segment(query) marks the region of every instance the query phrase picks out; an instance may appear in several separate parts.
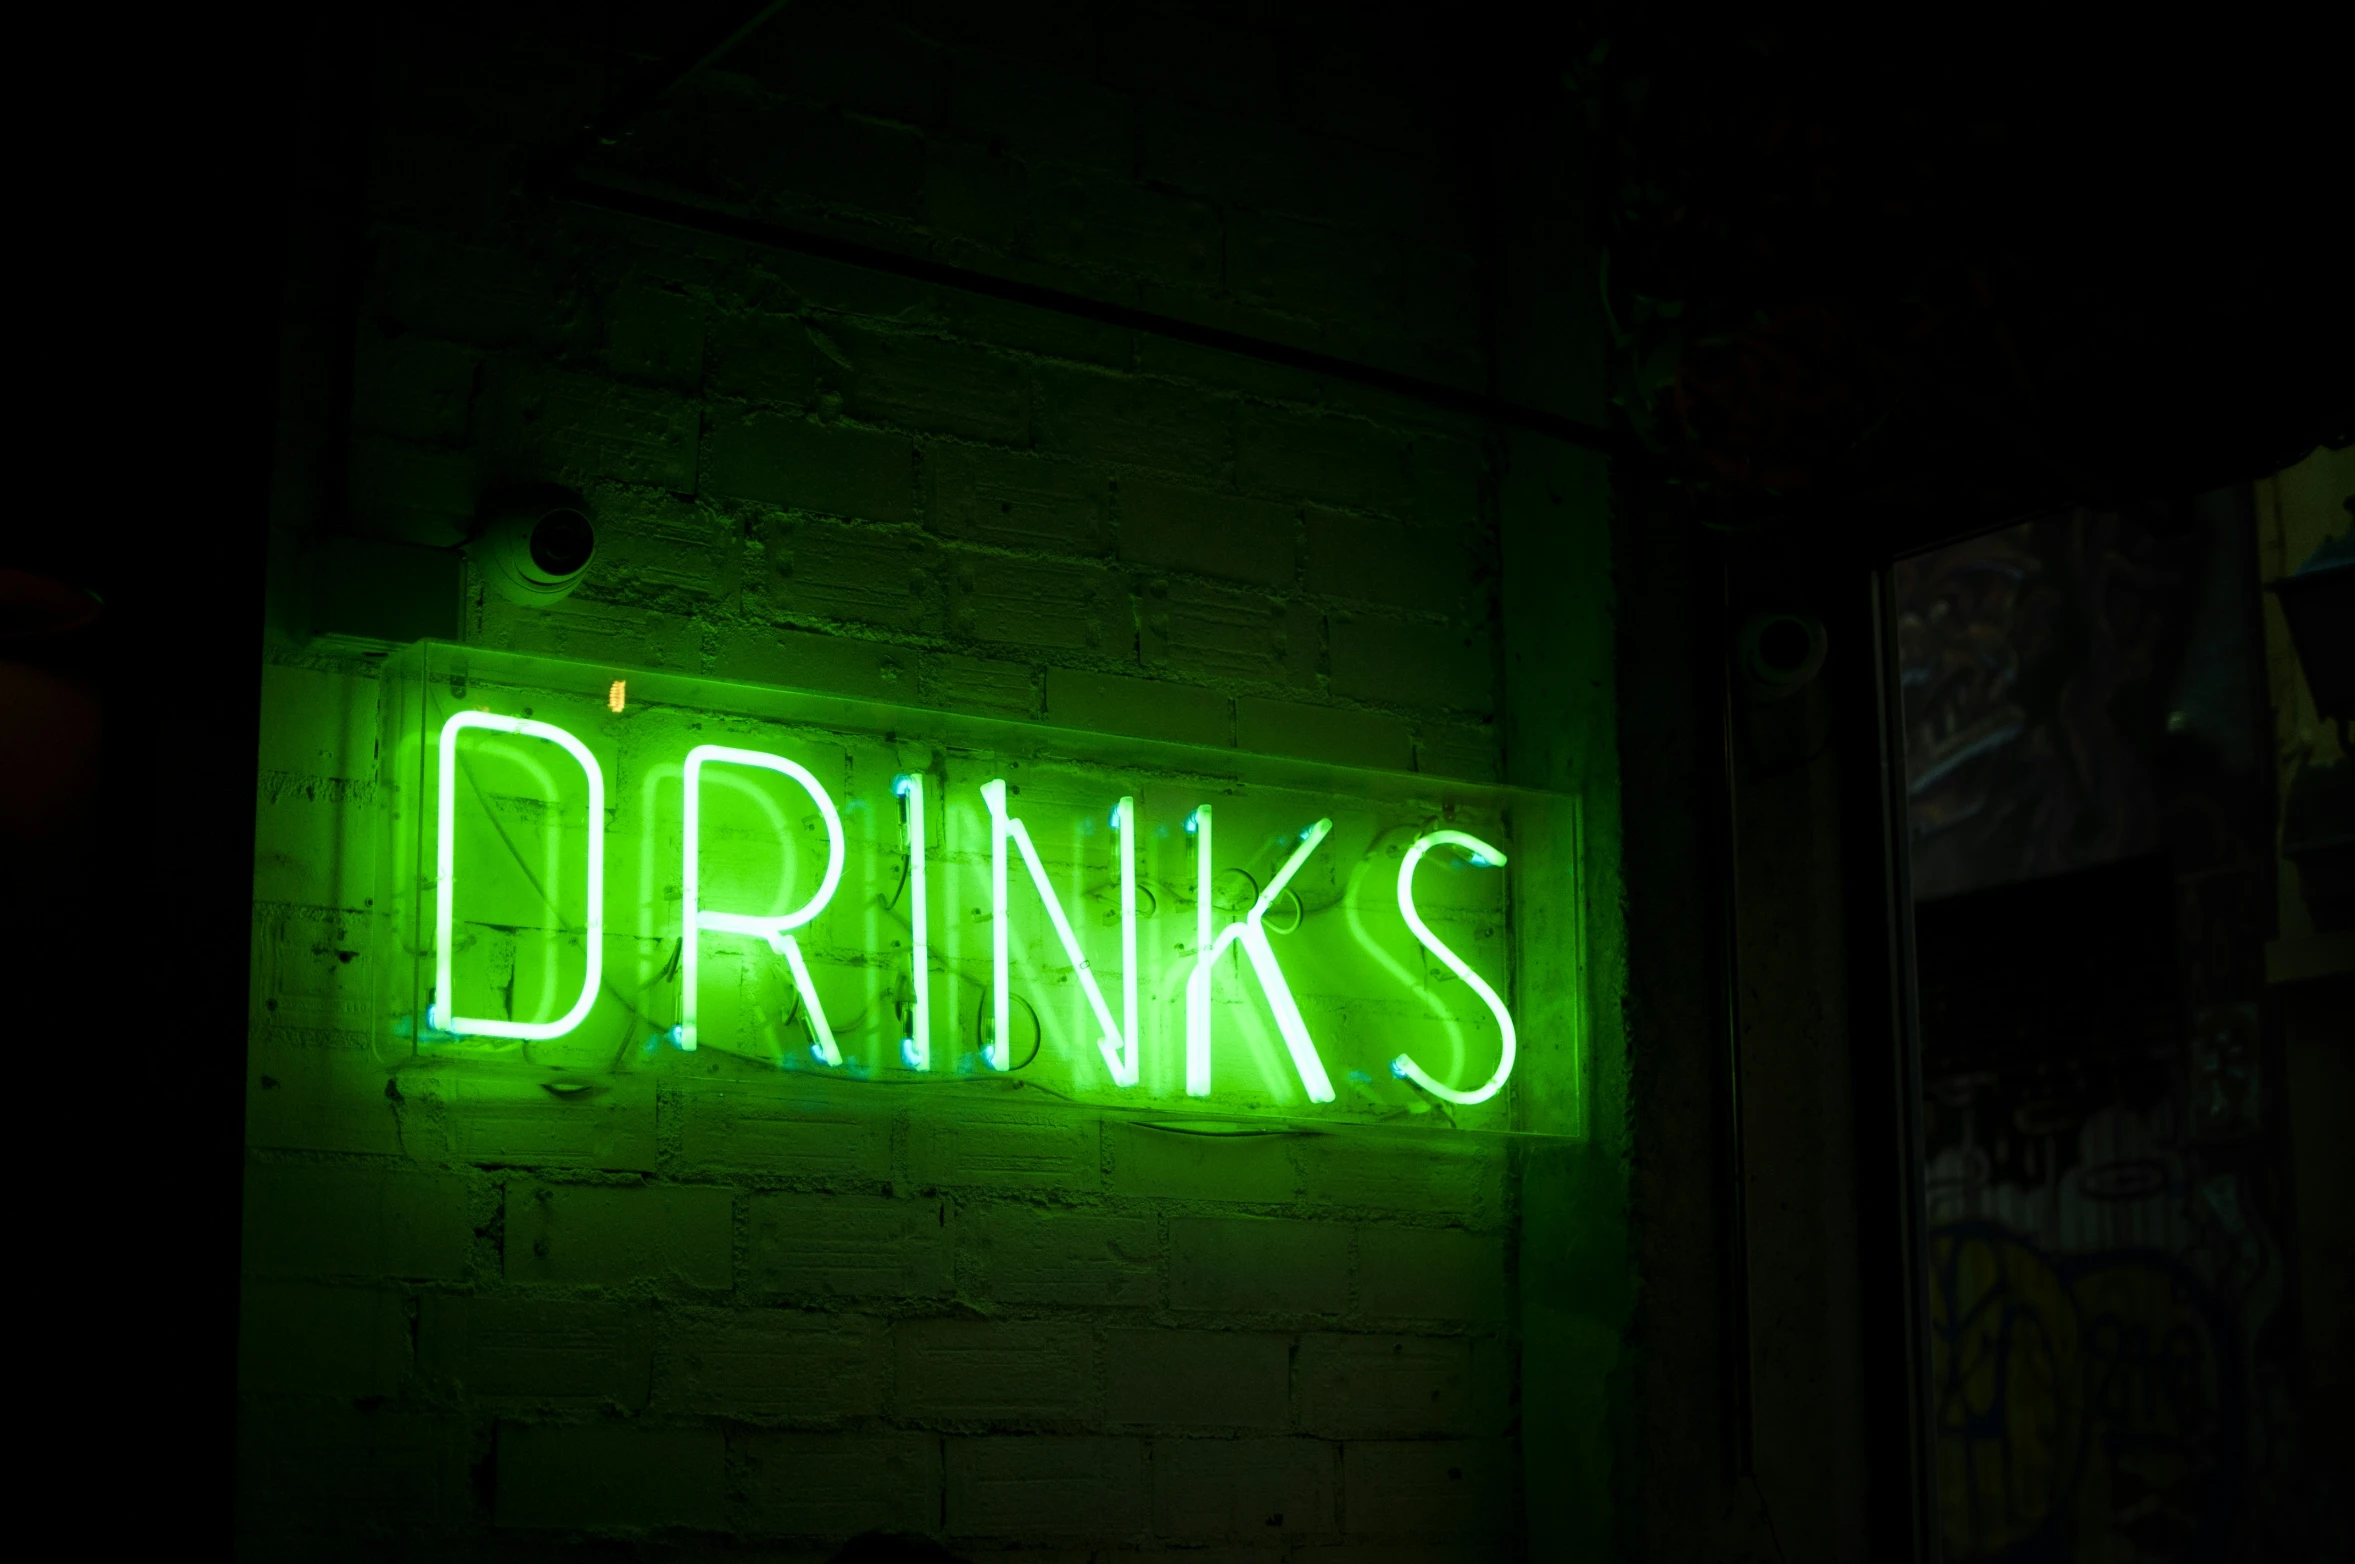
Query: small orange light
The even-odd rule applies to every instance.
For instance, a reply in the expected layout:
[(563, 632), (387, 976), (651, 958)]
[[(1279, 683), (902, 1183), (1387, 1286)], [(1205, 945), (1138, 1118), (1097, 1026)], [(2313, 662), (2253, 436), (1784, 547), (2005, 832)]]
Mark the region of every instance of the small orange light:
[(616, 680), (611, 684), (608, 701), (609, 709), (616, 714), (624, 711), (626, 695), (626, 681)]

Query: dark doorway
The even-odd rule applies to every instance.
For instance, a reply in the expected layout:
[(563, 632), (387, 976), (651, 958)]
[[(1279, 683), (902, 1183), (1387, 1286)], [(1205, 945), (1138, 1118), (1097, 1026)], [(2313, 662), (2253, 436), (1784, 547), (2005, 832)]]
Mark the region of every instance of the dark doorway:
[(2268, 984), (2268, 951), (2279, 944), (2276, 829), (2281, 782), (2264, 613), (2258, 499), (2242, 485), (2177, 504), (2055, 513), (1900, 561), (1894, 580), (1919, 1011), (1930, 1365), (1939, 1533), (1946, 1560), (2181, 1561), (2328, 1558), (2344, 1523), (2310, 1438), (2300, 1260), (2320, 1236), (2301, 1217), (2280, 984)]

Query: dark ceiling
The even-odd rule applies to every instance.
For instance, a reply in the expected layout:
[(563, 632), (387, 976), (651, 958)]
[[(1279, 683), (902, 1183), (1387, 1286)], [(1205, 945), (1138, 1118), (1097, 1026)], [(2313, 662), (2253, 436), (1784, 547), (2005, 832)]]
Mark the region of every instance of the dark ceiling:
[(2054, 503), (2124, 503), (2249, 479), (2355, 435), (2344, 215), (2349, 137), (2343, 83), (2328, 78), (2345, 56), (2313, 14), (2269, 29), (2234, 19), (2197, 32), (2069, 33), (2050, 19), (1978, 10), (1880, 35), (1776, 23), (1703, 34), (1657, 8), (1590, 9), (1563, 49), (1594, 145), (1594, 199), (1609, 257), (1616, 399), (1650, 448), (1728, 515), (1944, 509), (1957, 527)]

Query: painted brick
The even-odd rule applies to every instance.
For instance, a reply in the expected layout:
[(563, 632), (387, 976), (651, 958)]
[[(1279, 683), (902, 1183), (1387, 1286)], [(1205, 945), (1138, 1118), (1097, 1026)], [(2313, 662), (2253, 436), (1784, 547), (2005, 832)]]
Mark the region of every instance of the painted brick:
[(1148, 1510), (1144, 1447), (1137, 1439), (1097, 1437), (999, 1437), (950, 1439), (946, 1447), (947, 1529), (952, 1535), (1028, 1539), (1047, 1536), (1134, 1537), (1146, 1530)]
[(1131, 99), (1065, 73), (983, 56), (959, 54), (952, 72), (944, 132), (959, 140), (1002, 147), (1027, 163), (1044, 161), (1124, 173), (1131, 161), (1133, 141)]
[(1237, 213), (1228, 230), (1228, 282), (1237, 297), (1297, 319), (1305, 318), (1342, 331), (1360, 331), (1377, 323), (1396, 326), (1399, 314), (1395, 259), (1373, 267), (1364, 263), (1369, 237), (1354, 228), (1272, 212)]
[(690, 298), (661, 289), (631, 285), (616, 290), (606, 307), (606, 362), (615, 373), (628, 378), (691, 389), (702, 379), (705, 344), (703, 305)]
[(606, 477), (684, 492), (695, 491), (700, 424), (696, 410), (673, 394), (527, 364), (493, 364), (486, 373), (479, 421), (483, 443), (514, 461), (524, 462), (548, 474), (575, 480)]
[(880, 700), (907, 700), (911, 692), (910, 652), (889, 643), (831, 634), (806, 632), (761, 625), (739, 625), (720, 634), (715, 643), (711, 672), (716, 676), (790, 688)]
[(1280, 1431), (1289, 1424), (1292, 1337), (1267, 1333), (1154, 1329), (1113, 1329), (1106, 1336), (1107, 1421), (1113, 1424), (1184, 1430)]
[(951, 1279), (951, 1250), (947, 1207), (942, 1200), (900, 1200), (877, 1196), (814, 1194), (760, 1194), (751, 1199), (750, 1285), (761, 1289), (803, 1296), (870, 1297), (935, 1297), (948, 1291)]
[(762, 527), (758, 541), (765, 570), (755, 572), (761, 591), (775, 612), (801, 618), (870, 624), (905, 633), (935, 635), (945, 626), (946, 602), (944, 564), (931, 540), (921, 533), (803, 519)]
[[(652, 1172), (655, 1164), (655, 1091), (651, 1077), (611, 1076), (588, 1083), (577, 1094), (558, 1099), (535, 1081), (460, 1076), (426, 1085), (454, 1161)], [(419, 1095), (414, 1081), (404, 1086), (404, 1095)]]
[[(1094, 365), (1120, 371), (1136, 369), (1140, 337), (1124, 329), (1053, 311), (958, 291), (945, 293), (940, 300), (940, 318), (961, 336), (1073, 364)], [(1020, 213), (1003, 214), (1018, 224)]]
[(1286, 99), (1286, 84), (1301, 68), (1282, 35), (1228, 24), (1219, 13), (1176, 6), (1127, 9), (1105, 15), (1101, 30), (1102, 78), (1129, 88), (1196, 104), (1215, 103), (1240, 117), (1258, 118), (1266, 105)]
[(732, 1195), (725, 1189), (674, 1185), (618, 1187), (551, 1185), (518, 1180), (508, 1184), (505, 1201), (505, 1274), (510, 1281), (652, 1285), (665, 1289), (724, 1290), (732, 1284)]
[(1012, 444), (1027, 443), (1029, 432), (1028, 375), (1021, 361), (976, 344), (907, 333), (889, 333), (843, 324), (826, 328), (825, 334), (850, 368), (834, 377), (843, 385), (844, 410), (861, 421)]
[(938, 1524), (942, 1476), (939, 1438), (924, 1433), (806, 1433), (748, 1430), (731, 1435), (730, 1449), (739, 1467), (745, 1529), (767, 1534), (838, 1538), (870, 1530), (928, 1531)]
[(656, 1374), (655, 1405), (666, 1411), (716, 1414), (744, 1420), (826, 1420), (874, 1415), (881, 1410), (888, 1362), (879, 1323), (847, 1316), (772, 1309), (737, 1310), (689, 1308), (665, 1312)]
[(355, 524), (373, 538), (444, 548), (465, 541), (478, 500), (482, 466), (475, 452), (446, 450), (375, 435), (363, 435), (353, 441), (350, 460), (351, 505)]
[[(333, 942), (279, 918), (281, 947), (258, 956), (248, 1134), (267, 1143), (379, 1155), (381, 1168), (475, 1160), (519, 1171), (461, 1175), (452, 1275), (415, 1302), (420, 1376), (400, 1367), (400, 1266), (298, 1264), (252, 1312), (248, 1376), (280, 1406), (248, 1421), (260, 1525), (290, 1528), (256, 1557), (484, 1552), (483, 1520), (532, 1521), (528, 1435), (494, 1452), (495, 1416), (726, 1441), (724, 1456), (540, 1460), (572, 1528), (711, 1527), (715, 1502), (738, 1550), (810, 1564), (854, 1530), (959, 1526), (974, 1557), (1012, 1546), (1049, 1564), (1181, 1552), (1203, 1564), (1468, 1564), (1514, 1551), (1476, 1529), (1439, 1532), (1452, 1480), (1367, 1444), (1352, 1467), (1352, 1540), (1336, 1545), (1333, 1439), (1480, 1438), (1504, 1427), (1503, 1348), (1479, 1278), (1384, 1246), (1393, 1215), (1496, 1234), (1513, 1213), (1503, 1165), (1403, 1154), (1403, 1137), (1201, 1137), (937, 1097), (914, 1111), (682, 1069), (662, 1076), (651, 1138), (639, 1103), (602, 1139), (589, 1102), (541, 1113), (470, 1076), (402, 1071), (396, 1103), (366, 1041), (394, 951), (359, 923)], [(1364, 389), (1007, 302), (637, 223), (471, 247), (410, 232), (380, 220), (356, 401), (355, 521), (383, 536), (440, 545), (464, 535), (482, 476), (511, 461), (583, 475), (604, 540), (592, 580), (556, 611), (475, 608), (476, 643), (969, 711), (1118, 728), (1125, 707), (1201, 703), (1146, 730), (1327, 762), (1492, 777), (1500, 744), (1482, 695), (1502, 674), (1430, 646), (1328, 641), (1328, 614), (1395, 642), (1497, 614), (1487, 455), (1471, 425)], [(757, 34), (615, 156), (697, 198), (1442, 378), (1477, 360), (1463, 190), (1432, 150), (1434, 107), (1374, 38), (1326, 29), (1305, 56), (1280, 18), (1118, 13), (1068, 0), (988, 15), (921, 0), (913, 7), (819, 12)], [(630, 1202), (705, 1180), (744, 1190), (739, 1310), (657, 1304), (680, 1270), (662, 1250), (697, 1223), (637, 1224), (561, 1281), (502, 1282), (488, 1270), (496, 1182), (660, 1167), (665, 1182), (600, 1187), (593, 1199)], [(487, 100), (441, 66), (479, 53), (429, 27), (397, 38), (387, 80), (436, 82), (426, 153), (397, 201), (490, 236), (508, 161), (481, 137), (593, 109), (602, 60), (674, 54), (679, 22), (645, 16), (597, 48), (561, 44)], [(1052, 1375), (1103, 1358), (1076, 1409), (1021, 1413), (1081, 1439), (963, 1438), (854, 1420), (897, 1414), (903, 1326), (842, 1324), (838, 1309), (933, 1325), (1065, 1331), (1072, 1345), (1016, 1389), (1070, 1407)], [(366, 772), (303, 759), (264, 784), (271, 898), (332, 908), (369, 895)], [(705, 496), (629, 425), (634, 406), (674, 410)], [(512, 1209), (506, 1259), (585, 1261)], [(1052, 1319), (927, 1321), (960, 1287), (985, 1306)], [(367, 1420), (312, 1421), (327, 1393), (396, 1397)], [(509, 1533), (509, 1551), (571, 1553), (628, 1539)], [(476, 1411), (436, 1422), (391, 1416), (418, 1391)], [(1385, 1462), (1440, 1496), (1420, 1507), (1380, 1490)], [(578, 400), (525, 419), (515, 403), (537, 384)], [(903, 542), (944, 561), (929, 584), (894, 563)], [(924, 1359), (911, 1389), (946, 1395), (957, 1367)], [(726, 164), (669, 157), (708, 135)], [(1155, 1294), (1191, 1330), (1150, 1327)], [(1343, 1319), (1405, 1334), (1341, 1335)]]
[(262, 729), (257, 764), (264, 773), (275, 771), (316, 778), (367, 779), (374, 770), (379, 680), (354, 678), (320, 669), (266, 663), (261, 672), (264, 702), (280, 720)]
[(387, 336), (377, 331), (363, 331), (358, 340), (353, 415), (356, 426), (412, 441), (439, 444), (459, 441), (467, 426), (481, 359), (472, 349), (414, 334)]
[(371, 301), (391, 323), (417, 333), (484, 347), (563, 347), (577, 330), (578, 303), (531, 259), (515, 250), (470, 243), (458, 238), (405, 227), (386, 231), (378, 243), (377, 294)]
[(976, 1235), (975, 1254), (982, 1293), (993, 1299), (1018, 1304), (1149, 1307), (1159, 1301), (1161, 1268), (1158, 1224), (1150, 1217), (1103, 1215), (1060, 1208), (1002, 1204), (984, 1208), (971, 1226)]
[(1486, 782), (1500, 781), (1504, 772), (1500, 737), (1494, 724), (1468, 726), (1426, 722), (1418, 725), (1416, 743), (1416, 770), (1428, 774)]
[(754, 296), (784, 309), (787, 301), (806, 306), (804, 313), (814, 320), (861, 317), (890, 321), (911, 320), (928, 321), (940, 316), (943, 300), (941, 292), (925, 284), (856, 265), (803, 254), (773, 252), (761, 261), (774, 286), (765, 282), (749, 291)]
[(1026, 171), (1019, 163), (991, 148), (936, 140), (928, 141), (923, 198), (924, 219), (938, 248), (980, 249), (992, 259), (1001, 259), (1020, 245)]
[(457, 1178), (310, 1164), (257, 1164), (247, 1168), (244, 1210), (246, 1270), (263, 1276), (346, 1275), (455, 1279), (464, 1275), (471, 1259), (474, 1225), (469, 1214), (466, 1186)]
[(593, 568), (594, 590), (600, 599), (679, 615), (699, 612), (742, 591), (746, 561), (738, 521), (696, 501), (630, 486), (607, 483), (592, 486), (587, 496), (597, 518), (597, 551)]
[(730, 50), (726, 67), (794, 98), (912, 127), (930, 125), (940, 119), (947, 67), (938, 48), (916, 46), (913, 37), (881, 31), (872, 15), (847, 13), (823, 18), (813, 13), (797, 28), (755, 31)]
[(1139, 175), (1171, 188), (1254, 207), (1299, 210), (1301, 202), (1318, 203), (1334, 169), (1354, 151), (1326, 137), (1261, 118), (1202, 114), (1197, 104), (1155, 96), (1139, 102)]
[(1386, 714), (1244, 696), (1236, 700), (1236, 744), (1243, 749), (1350, 765), (1400, 771), (1413, 770), (1414, 750), (1412, 730), (1406, 722)]
[(1038, 373), (1035, 412), (1039, 443), (1044, 449), (1094, 460), (1113, 461), (1156, 470), (1223, 477), (1229, 462), (1231, 416), (1227, 405), (1189, 387), (1072, 368), (1041, 366)]
[(1369, 1442), (1347, 1444), (1343, 1450), (1346, 1530), (1353, 1533), (1502, 1535), (1515, 1526), (1513, 1446), (1509, 1440), (1467, 1441)]
[(1032, 1117), (962, 1117), (953, 1120), (918, 1117), (909, 1125), (909, 1173), (919, 1187), (976, 1185), (991, 1189), (1020, 1188), (1094, 1190), (1101, 1180), (1101, 1155), (1097, 1124), (1092, 1118), (1049, 1114)]
[(1415, 527), (1391, 518), (1345, 513), (1311, 505), (1303, 513), (1306, 543), (1305, 585), (1313, 592), (1420, 612), (1462, 616), (1484, 609), (1478, 563), (1471, 542), (1461, 530)]
[(1338, 1447), (1317, 1440), (1289, 1438), (1159, 1439), (1152, 1448), (1155, 1535), (1170, 1540), (1209, 1541), (1337, 1532)]
[(1170, 1221), (1172, 1304), (1181, 1309), (1319, 1314), (1340, 1313), (1347, 1305), (1350, 1234), (1342, 1227), (1298, 1221), (1248, 1218), (1177, 1218)]
[(968, 445), (934, 441), (923, 448), (927, 523), (942, 536), (1007, 548), (1082, 557), (1103, 557), (1112, 551), (1108, 480), (1098, 469), (1082, 464)]
[(1430, 1212), (1446, 1215), (1465, 1227), (1493, 1226), (1502, 1223), (1508, 1170), (1504, 1153), (1492, 1146), (1429, 1141), (1360, 1142), (1329, 1137), (1298, 1137), (1288, 1145), (1300, 1175), (1302, 1199), (1335, 1207)]
[(1045, 676), (1045, 714), (1047, 722), (1083, 731), (1121, 734), (1224, 747), (1232, 740), (1231, 700), (1218, 692), (1165, 682), (1061, 667), (1048, 669)]
[(455, 1382), (467, 1395), (564, 1404), (609, 1404), (633, 1410), (645, 1407), (650, 1393), (654, 1331), (652, 1312), (642, 1304), (589, 1303), (535, 1298), (428, 1296), (421, 1301), (418, 1346), (420, 1368)]
[(242, 1507), (255, 1518), (297, 1524), (297, 1518), (333, 1517), (339, 1524), (363, 1527), (428, 1525), (466, 1510), (470, 1431), (462, 1418), (383, 1406), (355, 1407), (349, 1401), (248, 1405), (241, 1414), (238, 1439)]
[(502, 1421), (497, 1432), (495, 1523), (522, 1528), (621, 1526), (720, 1529), (726, 1522), (726, 1455), (723, 1437), (717, 1429), (671, 1428), (617, 1420), (544, 1427)]
[(908, 130), (779, 100), (770, 94), (742, 91), (729, 102), (704, 110), (710, 121), (700, 143), (697, 176), (722, 190), (754, 190), (792, 206), (795, 194), (819, 205), (907, 219), (917, 215), (923, 163), (923, 138)]
[(1132, 477), (1118, 483), (1120, 556), (1125, 562), (1278, 586), (1291, 584), (1296, 574), (1298, 518), (1287, 505)]
[(480, 631), (469, 640), (505, 650), (622, 667), (649, 667), (679, 671), (700, 671), (703, 642), (701, 631), (693, 621), (628, 605), (605, 604), (577, 596), (545, 609), (511, 604), (493, 594), (485, 594)]
[(1013, 54), (1030, 67), (1053, 66), (1061, 76), (1084, 78), (1092, 76), (1100, 34), (1090, 23), (1096, 12), (1081, 0), (1048, 0), (1033, 6), (982, 13), (942, 0), (919, 0), (905, 13), (920, 19), (925, 35), (978, 53), (999, 52)]
[(1150, 668), (1193, 675), (1307, 686), (1315, 684), (1321, 643), (1322, 616), (1305, 602), (1181, 579), (1157, 578), (1150, 582), (1142, 602), (1144, 660)]
[(1501, 1321), (1506, 1307), (1504, 1238), (1449, 1229), (1368, 1227), (1359, 1236), (1359, 1302), (1367, 1315), (1485, 1323)]
[(1237, 482), (1249, 490), (1379, 511), (1399, 507), (1410, 495), (1405, 447), (1389, 430), (1362, 420), (1255, 407), (1237, 423), (1235, 469)]
[(1455, 624), (1388, 618), (1362, 613), (1334, 614), (1329, 618), (1332, 687), (1338, 694), (1378, 703), (1420, 705), (1486, 714), (1493, 707), (1495, 676), (1493, 640), (1486, 623)]
[(1328, 1545), (1308, 1545), (1283, 1554), (1283, 1564), (1494, 1564), (1497, 1555), (1495, 1543), (1486, 1541), (1442, 1540), (1389, 1541), (1372, 1536)]
[(385, 1071), (374, 1056), (368, 1033), (358, 1029), (268, 1028), (258, 1031), (249, 1045), (245, 1126), (248, 1144), (253, 1147), (400, 1156), (405, 1151), (394, 1104), (384, 1096)]
[[(256, 978), (266, 1025), (277, 1029), (368, 1034), (367, 1013), (375, 1000), (376, 965), (367, 915), (338, 915), (321, 910), (288, 907), (256, 919)], [(307, 791), (337, 792), (326, 778), (307, 783), (283, 776), (263, 781), (265, 809), (271, 798), (288, 799)], [(333, 851), (334, 842), (311, 844), (314, 851)]]
[(904, 1418), (994, 1422), (1061, 1421), (1089, 1417), (1099, 1405), (1094, 1342), (1086, 1326), (1047, 1321), (911, 1320), (896, 1325), (897, 1411)]
[(793, 316), (732, 312), (715, 316), (709, 327), (706, 388), (719, 396), (755, 401), (798, 412), (808, 407), (816, 397), (818, 352), (810, 343), (804, 322)]
[(1477, 444), (1425, 432), (1414, 439), (1409, 458), (1416, 521), (1437, 536), (1452, 535), (1470, 540), (1479, 534), (1482, 509), (1482, 490), (1491, 470), (1488, 456)]
[(387, 1396), (396, 1393), (410, 1356), (406, 1308), (399, 1294), (369, 1289), (319, 1287), (301, 1283), (248, 1281), (243, 1289), (238, 1369), (241, 1389), (252, 1392), (348, 1397)]
[(1154, 1129), (1140, 1124), (1107, 1125), (1112, 1191), (1125, 1195), (1276, 1204), (1290, 1201), (1296, 1192), (1297, 1176), (1284, 1144), (1289, 1137), (1278, 1135), (1205, 1135)]
[(838, 423), (821, 424), (776, 412), (715, 412), (708, 438), (708, 484), (710, 491), (797, 509), (879, 522), (915, 520), (914, 449), (905, 436)]
[(1222, 227), (1212, 204), (1140, 185), (1126, 178), (1076, 170), (1034, 171), (1030, 186), (1028, 249), (1039, 258), (1060, 265), (1148, 280), (1194, 291), (1216, 286), (1222, 262)]
[(1133, 642), (1132, 619), (1121, 583), (1109, 570), (1086, 564), (1007, 558), (965, 553), (958, 556), (953, 567), (953, 625), (959, 635), (1040, 650), (1101, 651), (1109, 655), (1125, 655)]
[(1334, 1438), (1370, 1438), (1497, 1433), (1504, 1415), (1505, 1387), (1501, 1347), (1486, 1339), (1362, 1335), (1312, 1334), (1301, 1339), (1295, 1372), (1301, 1428)]
[(919, 698), (926, 704), (941, 710), (1013, 717), (1019, 720), (1037, 720), (1040, 714), (1042, 677), (1038, 669), (1028, 664), (949, 653), (931, 653), (921, 661), (919, 676)]
[(680, 1160), (689, 1167), (746, 1170), (774, 1176), (877, 1183), (890, 1177), (892, 1126), (890, 1117), (849, 1114), (838, 1108), (815, 1108), (772, 1092), (698, 1085), (665, 1102), (665, 1110), (679, 1117)]

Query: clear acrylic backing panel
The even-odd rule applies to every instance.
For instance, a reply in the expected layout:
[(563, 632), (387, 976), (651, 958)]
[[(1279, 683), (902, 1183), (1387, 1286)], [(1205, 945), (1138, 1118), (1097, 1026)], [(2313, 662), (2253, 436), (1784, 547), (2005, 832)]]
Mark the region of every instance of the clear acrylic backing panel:
[(1553, 1136), (1582, 1135), (1583, 923), (1576, 799), (1420, 775), (1368, 771), (427, 642), (388, 660), (382, 711), (390, 880), (376, 902), (398, 930), (379, 1046), (447, 1066), (589, 1075), (695, 1068), (752, 1077), (792, 1076), (790, 1095), (874, 1102), (1057, 1101), (1213, 1123), (1380, 1124)]

